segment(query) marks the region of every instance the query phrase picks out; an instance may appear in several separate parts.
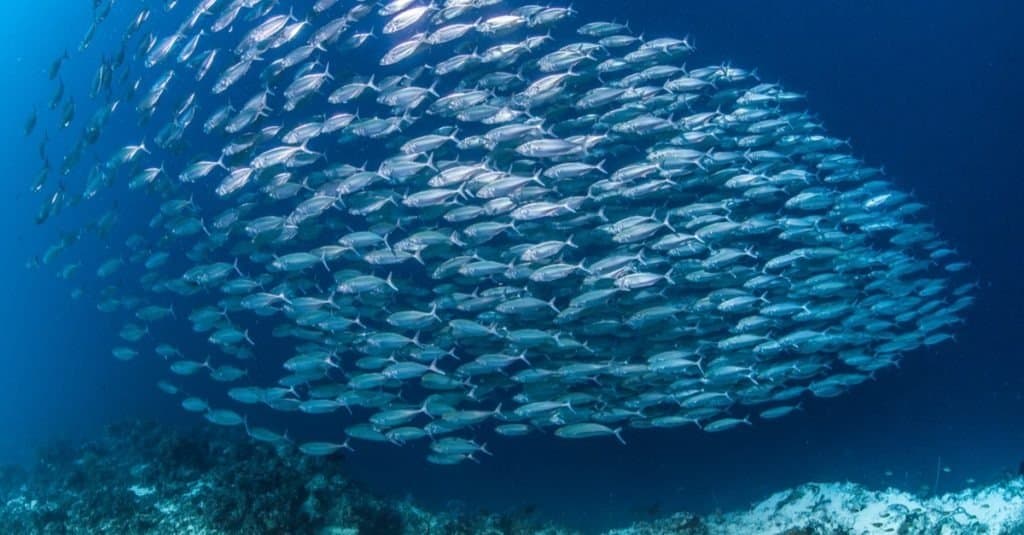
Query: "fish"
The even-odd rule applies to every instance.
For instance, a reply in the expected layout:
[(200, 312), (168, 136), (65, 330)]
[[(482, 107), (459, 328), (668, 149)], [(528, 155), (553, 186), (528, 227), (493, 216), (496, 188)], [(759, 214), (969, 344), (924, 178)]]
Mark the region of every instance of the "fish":
[[(250, 439), (280, 446), (291, 441), (253, 419), (318, 418), (346, 435), (311, 437), (297, 448), (308, 456), (331, 456), (358, 440), (420, 449), (429, 463), (448, 465), (488, 460), (510, 438), (541, 433), (565, 440), (598, 439), (692, 425), (692, 432), (729, 432), (789, 416), (817, 398), (840, 396), (920, 350), (952, 342), (974, 300), (970, 261), (940, 236), (923, 204), (804, 109), (805, 95), (759, 78), (756, 70), (702, 57), (688, 38), (647, 38), (619, 22), (584, 20), (588, 8), (518, 2), (314, 1), (281, 3), (203, 0), (191, 10), (133, 11), (118, 49), (100, 51), (92, 83), (79, 88), (59, 75), (67, 53), (52, 62), (54, 116), (31, 112), (24, 134), (52, 119), (61, 143), (40, 144), (40, 170), (31, 187), (41, 198), (36, 223), (103, 212), (36, 255), (64, 281), (90, 269), (110, 285), (95, 292), (70, 291), (111, 316), (120, 340), (110, 352), (128, 366), (153, 352), (166, 361), (159, 389), (213, 425), (243, 428)], [(226, 407), (216, 408), (174, 386), (183, 377), (227, 394)], [(77, 243), (94, 233), (110, 250), (100, 259)], [(90, 119), (80, 134), (70, 129), (78, 105)], [(50, 157), (60, 160), (61, 183), (50, 182)], [(88, 22), (84, 49), (105, 15)], [(69, 96), (80, 90), (94, 96), (78, 104)], [(483, 444), (491, 429), (502, 441)], [(111, 241), (123, 229), (132, 239)]]
[(586, 422), (581, 422), (565, 425), (555, 430), (555, 435), (562, 438), (576, 439), (579, 438), (589, 438), (597, 436), (605, 436), (609, 435), (613, 436), (624, 445), (627, 444), (622, 437), (620, 428), (613, 429), (601, 424)]
[(229, 409), (214, 409), (210, 408), (204, 413), (204, 418), (215, 425), (231, 427), (242, 425), (244, 422), (243, 417), (236, 412)]
[(299, 450), (307, 455), (316, 456), (325, 456), (333, 454), (343, 449), (353, 449), (348, 445), (347, 438), (346, 442), (338, 444), (339, 443), (321, 442), (308, 442), (299, 445)]
[(61, 68), (66, 60), (71, 59), (66, 48), (61, 55), (54, 59), (48, 71), (48, 76), (51, 81), (57, 78), (61, 69)]
[(38, 116), (37, 112), (34, 108), (26, 120), (24, 127), (24, 133), (26, 137), (31, 135), (35, 129), (38, 122)]

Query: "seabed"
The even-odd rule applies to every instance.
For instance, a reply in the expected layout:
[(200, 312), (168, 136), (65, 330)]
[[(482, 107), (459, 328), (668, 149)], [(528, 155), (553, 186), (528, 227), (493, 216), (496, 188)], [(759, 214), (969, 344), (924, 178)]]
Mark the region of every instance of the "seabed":
[[(202, 427), (181, 431), (142, 421), (109, 426), (101, 438), (87, 443), (56, 442), (42, 449), (33, 466), (0, 468), (0, 533), (245, 534), (279, 533), (328, 535), (519, 534), (566, 535), (580, 532), (543, 521), (530, 510), (513, 510), (500, 513), (429, 511), (410, 501), (379, 497), (345, 474), (345, 463), (336, 458), (313, 458), (289, 448), (276, 449), (223, 430)], [(703, 516), (683, 512), (609, 531), (605, 535), (654, 535), (783, 534), (787, 535), (880, 534), (1024, 534), (1024, 478), (1017, 477), (984, 486), (936, 496), (919, 496), (896, 489), (873, 490), (851, 483), (810, 483), (775, 493), (746, 510)]]

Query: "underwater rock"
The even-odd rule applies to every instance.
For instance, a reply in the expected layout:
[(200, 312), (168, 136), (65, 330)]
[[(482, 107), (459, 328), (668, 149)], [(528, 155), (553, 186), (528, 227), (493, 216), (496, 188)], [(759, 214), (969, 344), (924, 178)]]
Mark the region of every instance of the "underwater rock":
[(335, 535), (384, 534), (568, 534), (572, 531), (544, 525), (526, 514), (432, 513), (407, 501), (389, 500), (375, 495), (345, 475), (342, 457), (312, 458), (288, 447), (278, 449), (242, 438), (228, 431), (208, 428), (178, 430), (147, 423), (135, 422), (110, 426), (99, 440), (76, 445), (64, 440), (42, 449), (36, 463), (27, 472), (14, 467), (0, 469), (0, 533), (235, 534), (312, 534)]
[(687, 513), (680, 513), (665, 519), (637, 524), (629, 528), (609, 531), (607, 535), (725, 535), (743, 533), (801, 535), (825, 535), (838, 534), (861, 535), (890, 533), (895, 534), (1011, 534), (1024, 532), (1024, 477), (995, 484), (927, 498), (894, 489), (873, 491), (852, 483), (810, 483), (774, 494), (745, 511), (714, 515), (699, 519)]

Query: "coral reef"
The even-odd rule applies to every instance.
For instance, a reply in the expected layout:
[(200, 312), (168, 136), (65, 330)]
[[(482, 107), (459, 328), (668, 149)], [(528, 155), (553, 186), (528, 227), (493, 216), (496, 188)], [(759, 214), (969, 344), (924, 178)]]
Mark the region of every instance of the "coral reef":
[(379, 498), (344, 474), (344, 463), (337, 458), (315, 458), (239, 438), (237, 434), (203, 427), (185, 431), (170, 429), (149, 423), (135, 422), (110, 426), (100, 439), (79, 445), (64, 441), (43, 448), (35, 465), (26, 469), (14, 467), (0, 468), (0, 533), (92, 534), (97, 533), (212, 534), (299, 534), (348, 535), (381, 534), (534, 534), (561, 535), (571, 532), (549, 526), (522, 514), (428, 512), (409, 502)]
[[(303, 455), (289, 447), (275, 448), (218, 428), (173, 429), (150, 423), (131, 422), (108, 427), (101, 437), (88, 443), (55, 442), (40, 450), (37, 462), (31, 467), (0, 467), (0, 533), (79, 534), (110, 533), (184, 534), (443, 535), (567, 535), (575, 531), (544, 523), (529, 512), (490, 513), (426, 510), (409, 501), (380, 498), (345, 474), (345, 462), (340, 456), (321, 458)], [(893, 489), (874, 491), (852, 483), (810, 483), (774, 494), (746, 510), (701, 517), (687, 512), (609, 532), (605, 535), (725, 535), (754, 533), (786, 535), (949, 534), (1024, 534), (1024, 478), (1014, 478), (986, 486), (938, 496), (924, 497)]]

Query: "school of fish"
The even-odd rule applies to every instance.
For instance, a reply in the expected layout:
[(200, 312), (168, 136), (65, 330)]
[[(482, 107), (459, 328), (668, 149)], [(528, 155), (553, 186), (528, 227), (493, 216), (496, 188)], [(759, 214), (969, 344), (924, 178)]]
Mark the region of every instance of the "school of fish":
[[(75, 205), (93, 222), (70, 231), (29, 263), (49, 265), (121, 325), (114, 358), (164, 360), (168, 375), (157, 386), (214, 424), (242, 428), (255, 440), (284, 445), (292, 440), (282, 431), (257, 425), (268, 410), (323, 415), (323, 437), (296, 446), (308, 455), (329, 455), (363, 441), (421, 445), (430, 463), (456, 464), (492, 453), (483, 438), (546, 432), (565, 439), (604, 437), (623, 441), (632, 430), (686, 426), (717, 432), (786, 416), (811, 397), (836, 397), (912, 352), (950, 340), (973, 299), (974, 283), (960, 281), (969, 265), (936, 232), (923, 205), (852, 153), (849, 142), (829, 136), (816, 116), (799, 108), (803, 95), (760, 80), (754, 70), (700, 60), (689, 38), (639, 36), (622, 22), (580, 22), (587, 9), (501, 0), (278, 0), (167, 0), (147, 6), (121, 1), (115, 7), (135, 11), (117, 49), (104, 51), (89, 87), (64, 87), (62, 65), (85, 55), (115, 0), (94, 0), (93, 19), (76, 55), (62, 53), (47, 72), (56, 89), (46, 112), (30, 114), (25, 135), (47, 128), (38, 149), (43, 166), (28, 187), (43, 198), (36, 223), (59, 220)], [(80, 241), (93, 234), (110, 247), (98, 261)], [(112, 245), (118, 223), (124, 228), (124, 247)], [(212, 383), (223, 400), (189, 393), (210, 391)], [(66, 148), (50, 165), (54, 143)]]

